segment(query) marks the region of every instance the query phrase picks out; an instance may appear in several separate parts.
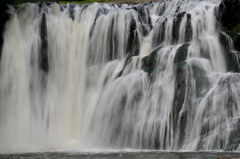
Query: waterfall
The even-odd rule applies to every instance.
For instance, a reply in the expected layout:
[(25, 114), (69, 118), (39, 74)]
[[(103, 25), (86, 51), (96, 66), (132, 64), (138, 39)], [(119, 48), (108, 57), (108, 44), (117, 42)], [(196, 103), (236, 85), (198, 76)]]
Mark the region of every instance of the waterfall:
[(9, 18), (4, 27), (0, 67), (0, 152), (16, 152), (69, 150), (104, 149), (127, 149), (190, 150), (240, 150), (240, 76), (239, 53), (234, 47), (233, 37), (238, 35), (224, 31), (218, 16), (220, 0), (162, 0), (161, 1), (138, 4), (101, 4), (97, 3), (82, 5), (69, 5), (63, 6), (57, 3), (40, 3), (36, 4), (28, 3), (17, 9), (9, 7)]

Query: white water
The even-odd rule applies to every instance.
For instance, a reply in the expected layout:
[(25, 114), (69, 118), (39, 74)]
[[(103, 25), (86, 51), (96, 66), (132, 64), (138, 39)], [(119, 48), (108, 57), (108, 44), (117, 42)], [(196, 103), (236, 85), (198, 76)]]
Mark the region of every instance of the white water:
[[(230, 73), (227, 67), (223, 48), (219, 40), (220, 30), (214, 13), (219, 1), (173, 1), (158, 2), (135, 6), (129, 5), (101, 4), (95, 3), (88, 6), (71, 6), (63, 7), (57, 4), (46, 5), (28, 4), (15, 12), (5, 26), (4, 41), (0, 66), (0, 152), (5, 152), (57, 150), (81, 150), (94, 148), (107, 149), (123, 149), (127, 148), (136, 149), (185, 150), (218, 150), (232, 148), (232, 141), (237, 141), (239, 136), (232, 135), (239, 125), (240, 107), (240, 75), (236, 73)], [(156, 54), (153, 58), (157, 63), (152, 67), (144, 65), (144, 60), (154, 49)], [(176, 59), (179, 50), (184, 44), (189, 48), (185, 49), (186, 59)], [(175, 20), (178, 12), (182, 13), (183, 11), (188, 12), (183, 14), (177, 26)], [(41, 64), (42, 52), (46, 53), (44, 69)], [(44, 51), (41, 33), (46, 39), (47, 46)], [(230, 50), (235, 53), (230, 37), (228, 37)], [(46, 34), (42, 33), (41, 26), (45, 26)], [(44, 15), (46, 19), (46, 26), (42, 22)], [(70, 18), (72, 10), (75, 18)], [(239, 142), (235, 142), (236, 150)]]

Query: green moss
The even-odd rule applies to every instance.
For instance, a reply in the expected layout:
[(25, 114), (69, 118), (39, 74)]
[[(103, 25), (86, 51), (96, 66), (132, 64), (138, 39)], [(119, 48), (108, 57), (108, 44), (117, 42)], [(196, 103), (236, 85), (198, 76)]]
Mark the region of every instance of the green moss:
[(238, 25), (235, 26), (230, 30), (234, 32), (240, 33), (240, 22)]

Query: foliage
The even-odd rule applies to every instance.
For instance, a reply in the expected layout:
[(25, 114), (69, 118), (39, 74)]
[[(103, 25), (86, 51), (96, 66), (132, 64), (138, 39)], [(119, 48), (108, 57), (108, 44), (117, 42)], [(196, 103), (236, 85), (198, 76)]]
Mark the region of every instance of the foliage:
[(240, 33), (240, 22), (238, 25), (234, 26), (231, 30), (231, 31)]

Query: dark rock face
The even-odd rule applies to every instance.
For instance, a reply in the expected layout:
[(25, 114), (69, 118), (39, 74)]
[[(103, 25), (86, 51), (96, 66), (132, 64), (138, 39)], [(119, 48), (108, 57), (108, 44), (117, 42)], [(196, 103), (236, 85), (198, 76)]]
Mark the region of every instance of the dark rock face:
[(154, 27), (153, 26), (153, 30), (155, 34), (153, 36), (153, 47), (155, 47), (160, 46), (158, 45), (162, 43), (164, 39), (165, 27), (168, 19), (163, 17), (163, 18), (157, 20), (157, 21)]
[(139, 37), (137, 29), (137, 25), (135, 20), (132, 16), (132, 18), (129, 24), (129, 35), (127, 43), (127, 51), (130, 57), (133, 56), (139, 55), (138, 54), (140, 49), (139, 48), (140, 44)]
[(142, 30), (142, 35), (145, 36), (149, 33), (152, 28), (151, 24), (151, 20), (150, 16), (149, 9), (147, 8), (143, 5), (137, 5), (139, 6), (134, 6), (133, 9), (138, 12), (139, 16), (138, 14), (138, 20), (141, 24)]
[(240, 1), (238, 0), (222, 0), (222, 1), (219, 7), (222, 12), (223, 12), (221, 20), (222, 20), (222, 24), (229, 29), (233, 28), (235, 26), (240, 23)]
[(137, 11), (139, 14), (139, 20), (146, 24), (151, 24), (151, 19), (149, 15), (149, 10), (144, 7), (145, 6), (139, 5), (138, 6), (134, 6), (133, 9)]
[[(189, 44), (185, 44), (178, 48), (178, 49), (175, 56), (174, 61), (176, 72), (175, 91), (173, 104), (174, 124), (178, 125), (177, 124), (179, 117), (179, 113), (182, 108), (184, 102), (186, 90), (187, 90), (187, 85), (186, 81), (187, 75), (187, 68), (185, 60), (187, 59), (188, 49)], [(180, 121), (179, 123), (181, 128), (180, 132), (182, 135), (183, 137), (183, 134), (185, 127), (186, 124), (184, 124), (186, 120), (187, 116), (186, 116), (183, 114), (180, 119)], [(180, 143), (179, 145), (181, 145)]]
[(186, 13), (187, 12), (180, 12), (182, 13), (178, 13), (174, 15), (173, 26), (173, 33), (172, 38), (173, 36), (173, 42), (176, 43), (177, 43), (177, 41), (179, 38), (179, 32), (180, 26), (182, 19)]
[[(187, 120), (192, 117), (190, 117), (189, 112), (191, 112), (193, 108), (192, 105), (194, 105), (196, 101), (192, 101), (192, 97), (194, 96), (195, 97), (200, 98), (206, 94), (211, 86), (210, 85), (209, 78), (208, 80), (207, 74), (203, 68), (201, 62), (195, 59), (187, 60), (188, 50), (189, 44), (184, 44), (180, 47), (179, 47), (176, 53), (174, 60), (175, 69), (176, 75), (175, 80), (176, 78), (175, 85), (175, 91), (173, 105), (173, 115), (174, 121), (173, 119), (174, 125), (175, 125), (179, 126), (174, 128), (174, 132), (177, 132), (178, 129), (181, 137), (178, 140), (178, 149), (181, 149), (181, 146), (184, 141), (184, 139), (189, 138), (186, 135)], [(191, 94), (191, 96), (187, 96), (187, 94)], [(191, 81), (194, 79), (194, 83)], [(197, 148), (200, 149), (204, 149), (202, 148)]]
[(9, 14), (6, 12), (8, 9), (7, 5), (1, 2), (0, 3), (0, 58), (1, 60), (1, 56), (3, 44), (4, 38), (3, 40), (3, 35), (5, 27), (5, 23), (7, 22), (9, 18)]
[[(74, 14), (74, 7), (76, 6), (72, 5), (69, 5), (69, 12), (68, 10), (70, 18), (73, 20), (75, 19)], [(61, 9), (63, 10), (62, 6)]]
[(174, 64), (179, 64), (183, 62), (187, 59), (188, 48), (189, 44), (183, 44), (177, 51), (177, 52), (174, 59)]
[[(173, 27), (171, 28), (172, 32), (171, 38), (172, 37), (171, 41), (168, 41), (172, 44), (176, 44), (180, 38), (179, 36), (180, 28), (183, 18), (187, 18), (187, 23), (186, 21), (184, 35), (185, 36), (184, 43), (191, 41), (192, 37), (192, 33), (191, 18), (191, 14), (185, 12), (181, 12), (179, 13), (175, 13), (173, 17)], [(158, 19), (153, 29), (154, 33), (155, 33), (153, 36), (153, 47), (156, 47), (160, 45), (165, 39), (168, 35), (164, 35), (166, 34), (165, 30), (167, 30), (168, 21), (172, 19), (169, 17), (163, 17), (159, 19)]]
[(157, 59), (158, 53), (162, 48), (163, 47), (159, 47), (157, 48), (153, 51), (150, 53), (151, 54), (147, 56), (142, 59), (142, 69), (147, 72), (150, 76), (152, 75), (154, 70), (155, 70), (157, 63)]

